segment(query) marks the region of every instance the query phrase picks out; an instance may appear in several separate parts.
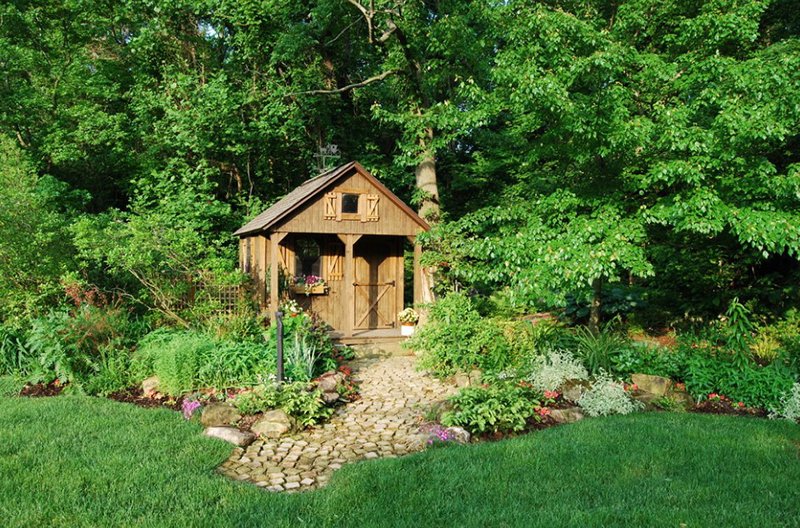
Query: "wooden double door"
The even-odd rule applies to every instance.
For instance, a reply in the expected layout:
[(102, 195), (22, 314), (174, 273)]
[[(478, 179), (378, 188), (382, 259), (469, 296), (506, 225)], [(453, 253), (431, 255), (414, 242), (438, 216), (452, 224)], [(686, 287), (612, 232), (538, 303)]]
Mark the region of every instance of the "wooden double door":
[(403, 259), (402, 244), (399, 240), (383, 237), (364, 237), (354, 246), (354, 314), (353, 329), (358, 330), (395, 328), (397, 324), (397, 313), (401, 309), (403, 290)]

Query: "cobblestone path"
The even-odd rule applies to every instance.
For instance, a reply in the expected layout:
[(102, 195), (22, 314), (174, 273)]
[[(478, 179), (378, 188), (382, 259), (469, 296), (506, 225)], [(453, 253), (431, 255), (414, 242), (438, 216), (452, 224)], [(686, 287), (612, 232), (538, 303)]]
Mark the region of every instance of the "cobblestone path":
[(454, 388), (426, 374), (415, 370), (415, 358), (411, 356), (397, 356), (385, 358), (356, 360), (350, 363), (356, 380), (360, 382), (361, 399), (339, 408), (327, 423), (278, 440), (258, 440), (246, 448), (237, 448), (220, 468), (221, 472), (237, 480), (246, 480), (272, 491), (301, 491), (325, 485), (333, 471), (348, 463), (364, 459), (399, 456), (421, 449), (419, 430), (423, 414), (431, 405), (444, 399), (454, 392)]

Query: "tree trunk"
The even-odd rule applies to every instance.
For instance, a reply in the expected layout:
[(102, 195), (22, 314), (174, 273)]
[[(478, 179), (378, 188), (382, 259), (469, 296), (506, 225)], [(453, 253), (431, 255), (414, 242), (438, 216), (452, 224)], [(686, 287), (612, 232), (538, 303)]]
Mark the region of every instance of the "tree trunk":
[[(419, 205), (419, 215), (430, 223), (434, 223), (439, 220), (440, 208), (435, 159), (431, 144), (433, 137), (433, 128), (426, 128), (426, 139), (421, 142), (422, 158), (415, 169), (416, 183), (417, 188), (422, 192), (422, 199)], [(422, 302), (427, 304), (435, 300), (433, 289), (434, 283), (434, 270), (430, 267), (423, 267), (420, 274), (422, 289)], [(422, 319), (426, 319), (426, 313)]]
[(416, 183), (417, 188), (422, 192), (422, 200), (419, 206), (419, 214), (430, 223), (435, 223), (439, 218), (440, 208), (436, 169), (435, 159), (435, 155), (431, 145), (434, 133), (432, 128), (426, 128), (426, 139), (422, 141), (420, 145), (422, 154), (422, 158), (415, 169)]
[(592, 284), (593, 292), (593, 297), (591, 302), (589, 320), (588, 326), (591, 332), (596, 335), (600, 333), (601, 313), (601, 296), (603, 283), (602, 279), (598, 278), (593, 280)]

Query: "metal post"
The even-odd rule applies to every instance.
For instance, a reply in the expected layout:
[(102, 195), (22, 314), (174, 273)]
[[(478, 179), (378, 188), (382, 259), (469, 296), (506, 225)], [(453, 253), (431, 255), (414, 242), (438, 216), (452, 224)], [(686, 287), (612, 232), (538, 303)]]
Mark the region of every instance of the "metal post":
[(277, 379), (278, 383), (282, 383), (284, 380), (284, 370), (283, 347), (283, 312), (279, 309), (276, 313), (276, 327), (277, 369)]

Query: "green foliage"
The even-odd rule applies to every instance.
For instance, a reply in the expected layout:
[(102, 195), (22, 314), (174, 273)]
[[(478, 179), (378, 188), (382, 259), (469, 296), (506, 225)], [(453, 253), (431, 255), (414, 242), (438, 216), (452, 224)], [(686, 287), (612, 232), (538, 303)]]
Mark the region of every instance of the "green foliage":
[(688, 357), (692, 353), (691, 348), (679, 347), (675, 349), (670, 349), (639, 343), (632, 343), (631, 345), (620, 350), (619, 354), (612, 359), (613, 365), (611, 371), (621, 376), (625, 376), (635, 373), (641, 373), (666, 377), (676, 380), (684, 380), (686, 375)]
[(59, 208), (57, 203), (65, 187), (49, 177), (39, 177), (28, 155), (7, 136), (0, 134), (0, 321), (31, 317), (44, 312), (47, 304), (57, 299), (61, 291), (60, 277), (71, 268), (73, 249), (65, 232), (65, 224), (68, 218)]
[(733, 354), (721, 351), (715, 354), (699, 351), (687, 360), (686, 389), (697, 400), (704, 399), (711, 393), (723, 394), (735, 401), (741, 401), (749, 407), (774, 408), (792, 387), (796, 380), (796, 375), (787, 367), (780, 362), (776, 362), (763, 367), (751, 362), (742, 366), (735, 359)]
[(509, 345), (499, 324), (490, 319), (483, 319), (473, 305), (469, 297), (463, 293), (451, 293), (431, 306), (428, 323), (405, 343), (408, 348), (422, 353), (419, 364), (421, 368), (427, 369), (439, 376), (447, 376), (459, 370), (467, 371), (473, 368), (489, 371), (501, 370), (508, 362)]
[[(326, 326), (313, 316), (301, 311), (285, 316), (283, 320), (285, 373), (288, 378), (297, 381), (308, 381), (319, 375), (336, 367), (336, 362), (334, 358), (335, 350), (331, 339), (326, 330)], [(276, 322), (272, 321), (271, 325), (265, 335), (266, 343), (272, 354), (277, 354), (277, 347), (276, 343), (277, 329)]]
[(73, 310), (56, 310), (45, 316), (33, 320), (26, 334), (24, 346), (17, 349), (23, 350), (27, 358), (26, 364), (18, 370), (31, 383), (49, 383), (57, 380), (63, 384), (68, 384), (68, 390), (93, 394), (106, 394), (127, 388), (133, 381), (128, 373), (131, 350), (142, 329), (142, 325), (125, 308), (115, 305), (100, 305), (82, 304)]
[(25, 346), (25, 337), (23, 332), (15, 328), (8, 326), (0, 326), (0, 375), (17, 374), (27, 374), (33, 362), (33, 357)]
[(262, 378), (275, 373), (275, 355), (264, 342), (240, 340), (222, 340), (194, 330), (180, 331), (164, 329), (152, 332), (141, 340), (133, 359), (132, 373), (139, 381), (151, 375), (159, 376), (160, 391), (175, 396), (198, 389), (211, 388), (222, 390), (229, 388), (254, 385)]
[(576, 328), (574, 337), (577, 355), (582, 361), (591, 374), (597, 374), (602, 371), (607, 372), (612, 371), (614, 358), (623, 350), (630, 345), (624, 336), (607, 325), (602, 331), (596, 333), (585, 327)]
[(526, 428), (528, 421), (538, 416), (534, 410), (539, 404), (541, 393), (532, 389), (528, 384), (508, 383), (495, 383), (485, 387), (467, 387), (449, 399), (453, 409), (442, 414), (442, 423), (447, 426), (460, 426), (475, 434), (499, 432), (521, 431)]
[(280, 384), (260, 384), (236, 396), (232, 402), (240, 412), (246, 415), (251, 415), (268, 410), (278, 408), (282, 409), (288, 414), (296, 418), (302, 426), (311, 426), (328, 419), (334, 410), (325, 405), (318, 390), (308, 390), (308, 384), (304, 382), (296, 382)]

